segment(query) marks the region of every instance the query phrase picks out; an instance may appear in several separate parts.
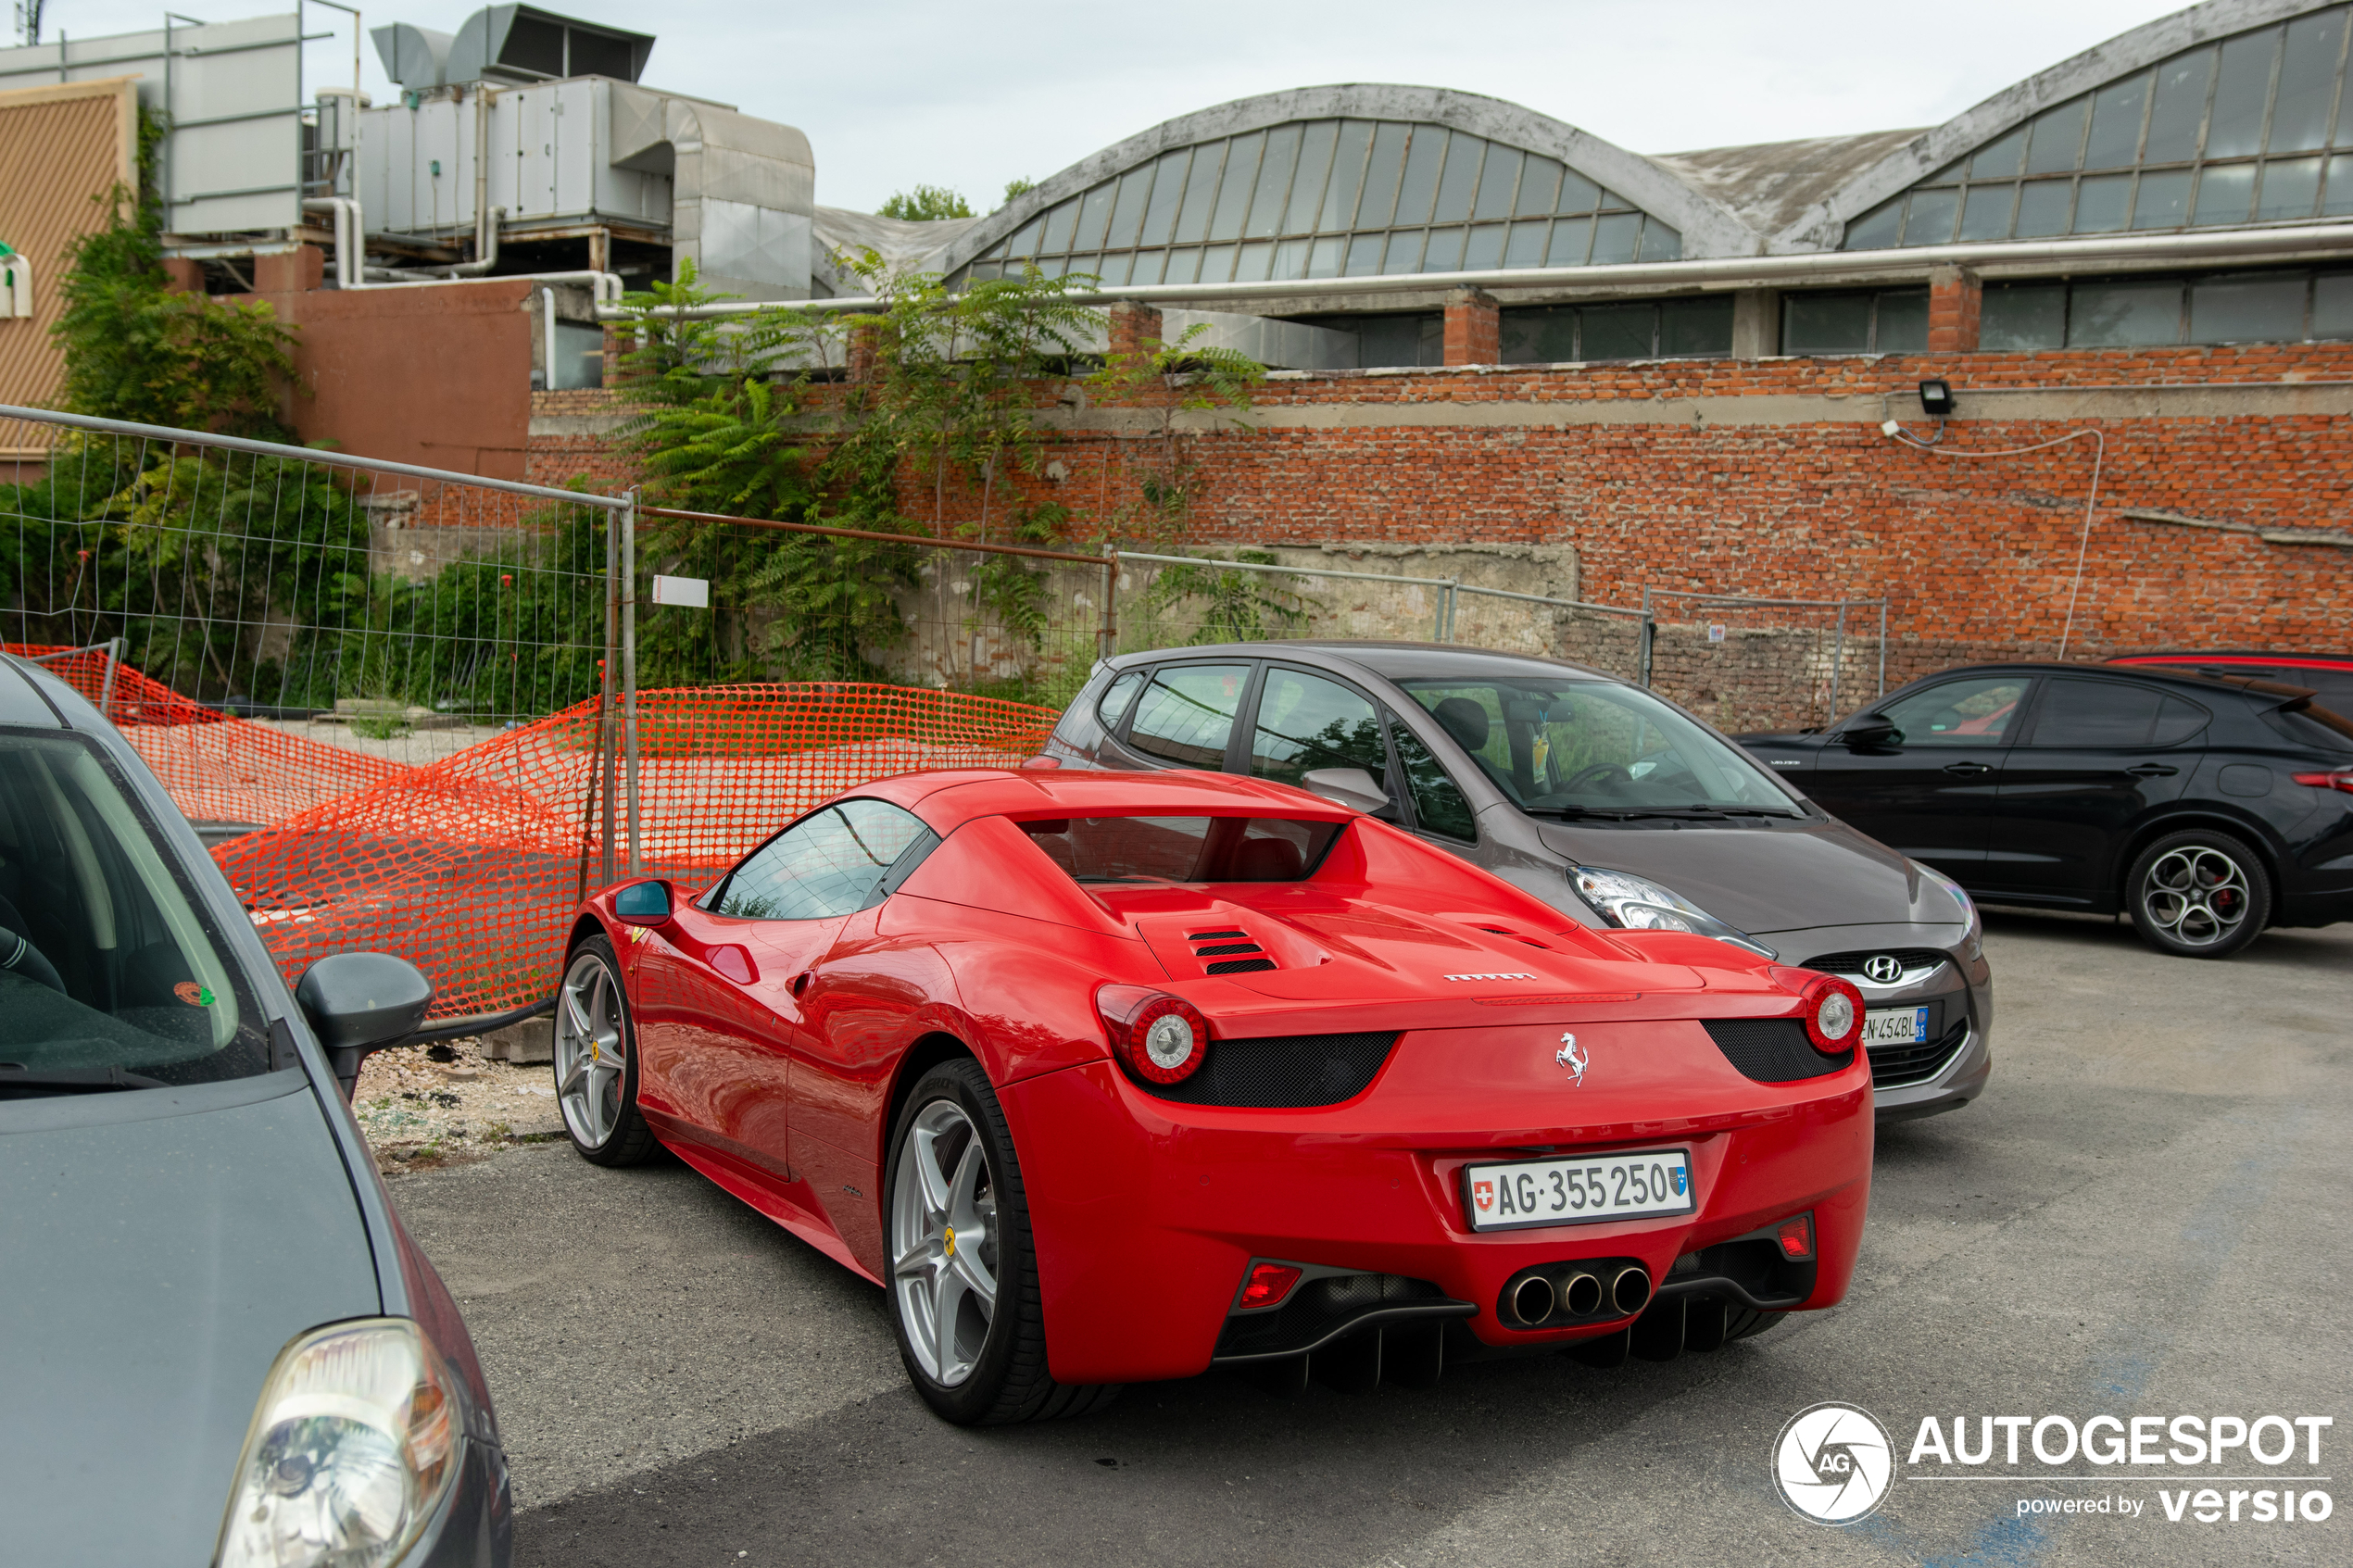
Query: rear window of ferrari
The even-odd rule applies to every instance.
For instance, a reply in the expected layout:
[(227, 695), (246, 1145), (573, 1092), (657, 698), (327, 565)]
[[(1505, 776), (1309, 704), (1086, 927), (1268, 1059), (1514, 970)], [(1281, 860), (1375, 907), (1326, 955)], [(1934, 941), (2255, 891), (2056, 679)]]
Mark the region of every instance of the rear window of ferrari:
[(1194, 883), (1299, 881), (1312, 874), (1346, 824), (1342, 822), (1262, 817), (1132, 815), (1022, 821), (1018, 824), (1038, 848), (1078, 883)]

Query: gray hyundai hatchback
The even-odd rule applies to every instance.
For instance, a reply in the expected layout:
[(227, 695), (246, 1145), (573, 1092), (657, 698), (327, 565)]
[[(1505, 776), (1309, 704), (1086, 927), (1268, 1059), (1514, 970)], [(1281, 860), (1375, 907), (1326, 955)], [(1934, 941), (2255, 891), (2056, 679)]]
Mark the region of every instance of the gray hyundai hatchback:
[(1851, 980), (1866, 998), (1866, 1043), (1881, 1121), (1956, 1110), (1982, 1093), (1990, 1073), (1991, 983), (1977, 910), (1954, 881), (1837, 822), (1713, 729), (1654, 693), (1595, 671), (1553, 660), (1433, 644), (1270, 642), (1152, 650), (1103, 660), (1058, 723), (1046, 751), (1066, 767), (1214, 770), (1279, 779), (1390, 822), (1522, 887), (1586, 926), (1682, 929)]
[(433, 993), (411, 965), (380, 953), (321, 959), (290, 992), (220, 872), (138, 755), (72, 688), (25, 661), (0, 656), (0, 1558), (11, 1562), (365, 1568), (508, 1562), (511, 1515), (507, 1468), (488, 1394), (459, 1309), (399, 1223), (345, 1099), (361, 1055), (415, 1031)]

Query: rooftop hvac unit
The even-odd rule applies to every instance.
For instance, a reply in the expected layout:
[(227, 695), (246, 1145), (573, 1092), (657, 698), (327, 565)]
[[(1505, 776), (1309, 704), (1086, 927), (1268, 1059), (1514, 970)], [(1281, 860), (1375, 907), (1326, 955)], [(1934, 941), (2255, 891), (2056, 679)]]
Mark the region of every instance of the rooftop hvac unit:
[[(442, 82), (458, 83), (477, 81), (521, 84), (584, 76), (601, 76), (630, 82), (638, 81), (656, 41), (650, 36), (582, 21), (523, 5), (488, 6), (466, 19), (447, 47)], [(412, 83), (395, 74), (403, 86), (429, 84)]]

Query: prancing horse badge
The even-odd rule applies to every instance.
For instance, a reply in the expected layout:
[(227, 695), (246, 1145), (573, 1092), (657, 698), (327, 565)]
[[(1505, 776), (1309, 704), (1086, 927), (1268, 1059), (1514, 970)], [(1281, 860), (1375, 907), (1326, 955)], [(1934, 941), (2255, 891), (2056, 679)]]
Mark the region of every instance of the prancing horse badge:
[(1573, 1086), (1581, 1086), (1589, 1063), (1589, 1056), (1586, 1050), (1579, 1047), (1574, 1035), (1565, 1033), (1561, 1037), (1561, 1048), (1555, 1053), (1555, 1061), (1568, 1073)]

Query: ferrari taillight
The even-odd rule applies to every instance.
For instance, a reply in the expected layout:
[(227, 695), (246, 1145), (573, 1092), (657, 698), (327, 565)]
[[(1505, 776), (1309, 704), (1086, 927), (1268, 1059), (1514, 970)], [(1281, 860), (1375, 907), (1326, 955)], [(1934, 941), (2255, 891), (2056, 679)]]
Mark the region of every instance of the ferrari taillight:
[(2302, 786), (2336, 790), (2353, 794), (2353, 766), (2323, 771), (2291, 774), (2293, 782)]
[(1202, 1064), (1213, 1035), (1207, 1020), (1195, 1007), (1180, 998), (1144, 987), (1105, 985), (1096, 992), (1096, 1007), (1116, 1057), (1135, 1075), (1155, 1084), (1176, 1084), (1190, 1076)]
[(1847, 981), (1823, 974), (1808, 985), (1804, 994), (1804, 1017), (1809, 1040), (1819, 1052), (1831, 1056), (1844, 1053), (1856, 1044), (1863, 1023), (1863, 999), (1858, 989)]

